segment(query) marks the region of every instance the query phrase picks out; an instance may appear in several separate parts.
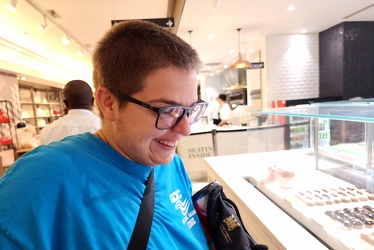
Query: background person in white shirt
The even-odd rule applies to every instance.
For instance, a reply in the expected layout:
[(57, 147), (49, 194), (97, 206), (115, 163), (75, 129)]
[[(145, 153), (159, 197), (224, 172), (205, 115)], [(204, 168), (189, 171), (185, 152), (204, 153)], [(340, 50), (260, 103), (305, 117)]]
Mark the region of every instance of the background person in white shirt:
[(224, 94), (220, 94), (217, 99), (217, 101), (219, 104), (220, 105), (219, 110), (219, 117), (217, 126), (219, 126), (228, 125), (230, 122), (231, 113), (231, 109), (230, 105), (226, 102), (227, 98), (228, 97)]
[(79, 80), (72, 80), (66, 84), (63, 91), (64, 101), (68, 111), (67, 115), (64, 116), (48, 125), (41, 132), (40, 139), (41, 144), (48, 144), (54, 141), (60, 140), (68, 136), (88, 132), (94, 133), (101, 128), (101, 121), (99, 117), (92, 112), (94, 99), (92, 89), (85, 81)]

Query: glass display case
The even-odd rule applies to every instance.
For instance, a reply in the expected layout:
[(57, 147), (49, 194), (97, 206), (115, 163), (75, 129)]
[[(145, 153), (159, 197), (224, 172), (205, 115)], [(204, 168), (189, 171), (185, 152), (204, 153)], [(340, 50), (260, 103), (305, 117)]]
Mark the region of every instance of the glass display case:
[[(374, 100), (359, 100), (320, 103), (264, 110), (250, 110), (248, 115), (267, 117), (261, 126), (278, 126), (284, 130), (277, 130), (281, 141), (275, 140), (273, 136), (261, 136), (261, 143), (270, 145), (277, 144), (281, 146), (277, 149), (265, 152), (261, 151), (203, 158), (206, 164), (208, 181), (217, 180), (221, 183), (227, 196), (238, 205), (244, 224), (255, 240), (268, 245), (270, 249), (318, 249), (361, 250), (374, 249), (374, 184), (373, 145)], [(297, 143), (304, 145), (301, 147), (287, 147), (290, 134), (297, 136)], [(301, 121), (308, 131), (307, 135), (292, 126), (292, 121)], [(247, 135), (249, 141), (253, 141), (253, 132), (248, 128)]]
[(335, 249), (374, 249), (374, 154), (373, 150), (374, 128), (374, 101), (370, 100), (348, 101), (341, 101), (329, 103), (322, 103), (264, 110), (251, 110), (250, 115), (268, 115), (267, 123), (283, 122), (286, 127), (291, 120), (301, 120), (309, 125), (309, 138), (304, 138), (306, 147), (300, 149), (288, 148), (282, 152), (271, 152), (264, 155), (250, 155), (245, 161), (257, 162), (256, 170), (244, 170), (242, 177), (330, 248)]

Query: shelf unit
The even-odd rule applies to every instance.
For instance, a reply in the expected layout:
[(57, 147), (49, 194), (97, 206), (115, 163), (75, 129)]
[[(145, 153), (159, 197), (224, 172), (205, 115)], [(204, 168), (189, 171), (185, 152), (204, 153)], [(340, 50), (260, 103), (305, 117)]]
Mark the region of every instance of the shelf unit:
[(14, 162), (15, 156), (15, 149), (16, 151), (18, 141), (15, 127), (14, 113), (13, 106), (11, 102), (7, 100), (0, 100), (0, 178), (4, 174), (7, 168)]
[(20, 85), (19, 88), (21, 105), (22, 113), (22, 118), (25, 122), (35, 126), (38, 135), (42, 129), (54, 120), (59, 118), (63, 113), (63, 106), (61, 89), (51, 87), (43, 89)]

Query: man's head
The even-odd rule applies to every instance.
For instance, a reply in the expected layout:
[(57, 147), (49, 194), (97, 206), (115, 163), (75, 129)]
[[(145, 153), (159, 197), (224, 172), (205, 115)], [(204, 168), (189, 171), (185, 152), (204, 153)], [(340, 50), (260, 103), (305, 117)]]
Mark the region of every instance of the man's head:
[(225, 103), (227, 99), (227, 96), (224, 94), (220, 94), (217, 98), (217, 100), (221, 105)]
[(141, 91), (143, 87), (142, 83), (149, 73), (155, 70), (170, 67), (175, 67), (184, 69), (190, 72), (198, 72), (201, 66), (201, 62), (196, 51), (187, 43), (180, 38), (169, 31), (153, 23), (144, 21), (124, 21), (113, 26), (104, 36), (98, 44), (93, 56), (93, 80), (95, 90), (102, 85), (112, 91), (114, 95), (118, 97), (118, 93), (123, 93), (129, 95)]
[(93, 64), (94, 68), (93, 77), (96, 93), (95, 97), (103, 121), (102, 128), (99, 132), (106, 142), (121, 154), (135, 162), (149, 166), (155, 166), (168, 163), (173, 160), (178, 142), (182, 137), (191, 134), (191, 123), (196, 122), (204, 112), (201, 105), (205, 105), (198, 99), (197, 87), (198, 83), (198, 73), (201, 63), (197, 53), (189, 44), (160, 26), (144, 21), (126, 21), (121, 23), (114, 25), (98, 44), (93, 56)]
[(64, 102), (68, 109), (86, 109), (90, 110), (92, 109), (93, 101), (93, 93), (91, 88), (85, 81), (79, 80), (72, 80), (66, 84), (64, 89), (63, 92), (64, 98)]

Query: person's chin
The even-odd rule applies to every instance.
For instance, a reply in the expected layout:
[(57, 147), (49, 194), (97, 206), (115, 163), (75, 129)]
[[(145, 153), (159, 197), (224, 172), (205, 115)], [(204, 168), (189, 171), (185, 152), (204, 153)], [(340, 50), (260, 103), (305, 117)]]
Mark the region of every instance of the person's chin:
[(174, 153), (174, 152), (167, 155), (160, 156), (158, 163), (158, 165), (164, 165), (169, 163), (173, 160), (174, 156)]

